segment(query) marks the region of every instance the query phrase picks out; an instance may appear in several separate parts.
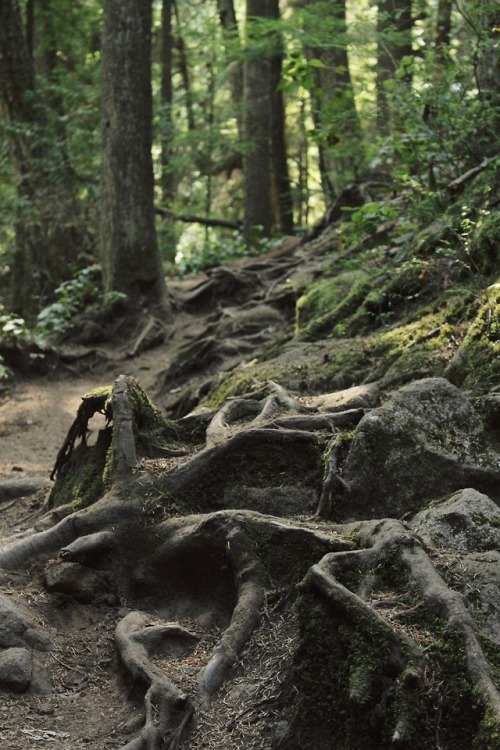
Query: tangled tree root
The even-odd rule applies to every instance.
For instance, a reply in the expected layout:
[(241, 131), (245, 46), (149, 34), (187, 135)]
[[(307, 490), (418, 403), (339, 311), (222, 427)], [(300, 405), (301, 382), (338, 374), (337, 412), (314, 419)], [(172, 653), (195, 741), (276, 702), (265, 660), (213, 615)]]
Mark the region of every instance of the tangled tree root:
[[(119, 378), (105, 407), (112, 428), (110, 489), (94, 505), (72, 512), (68, 504), (54, 509), (39, 521), (39, 528), (0, 549), (0, 568), (23, 571), (35, 560), (58, 556), (58, 564), (106, 571), (121, 598), (135, 604), (116, 626), (115, 641), (125, 671), (144, 692), (145, 720), (141, 731), (123, 750), (172, 750), (190, 746), (190, 728), (196, 705), (217, 711), (223, 686), (231, 682), (241, 653), (260, 626), (270, 596), (278, 593), (284, 616), (291, 619), (296, 605), (302, 641), (296, 655), (294, 685), (279, 693), (286, 728), (275, 747), (303, 750), (321, 750), (332, 747), (413, 748), (419, 735), (421, 748), (463, 748), (450, 733), (448, 718), (450, 698), (437, 677), (449, 668), (452, 681), (464, 668), (465, 694), (453, 709), (476, 697), (470, 737), (490, 750), (500, 727), (500, 697), (474, 622), (461, 595), (447, 587), (420, 539), (397, 520), (365, 521), (339, 526), (314, 517), (280, 518), (247, 509), (219, 508), (225, 480), (245, 470), (256, 475), (264, 456), (273, 456), (264, 481), (270, 481), (273, 465), (293, 471), (308, 469), (321, 492), (320, 510), (327, 505), (332, 486), (340, 480), (338, 451), (330, 450), (333, 430), (357, 424), (363, 411), (314, 415), (277, 387), (264, 399), (236, 399), (214, 415), (208, 430), (208, 446), (189, 458), (171, 449), (167, 464), (143, 454), (152, 434), (167, 450), (187, 427), (163, 422), (133, 379)], [(218, 611), (219, 637), (200, 671), (192, 696), (156, 663), (156, 653), (186, 653), (201, 640), (208, 610)], [(59, 456), (64, 463), (75, 448), (76, 438), (85, 439), (85, 420), (80, 420), (79, 431), (70, 437)], [(181, 600), (191, 602), (190, 624), (183, 624)], [(274, 451), (281, 450), (282, 464), (276, 462)]]

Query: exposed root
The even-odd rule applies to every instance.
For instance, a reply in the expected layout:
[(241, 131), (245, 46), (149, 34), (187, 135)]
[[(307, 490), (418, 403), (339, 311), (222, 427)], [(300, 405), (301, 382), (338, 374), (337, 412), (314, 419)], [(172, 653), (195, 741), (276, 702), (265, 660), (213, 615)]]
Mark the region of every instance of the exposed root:
[(17, 570), (21, 569), (39, 556), (46, 555), (67, 547), (79, 537), (99, 531), (115, 522), (124, 520), (137, 513), (137, 508), (133, 503), (123, 504), (115, 493), (109, 493), (100, 501), (90, 508), (67, 515), (54, 526), (38, 532), (32, 532), (27, 536), (12, 542), (0, 550), (0, 568), (11, 570)]
[(79, 537), (65, 547), (61, 549), (59, 555), (61, 559), (73, 562), (82, 562), (89, 558), (94, 558), (102, 553), (114, 551), (117, 546), (117, 541), (116, 536), (112, 531), (104, 530), (85, 536)]
[(237, 602), (229, 625), (215, 649), (213, 655), (200, 676), (199, 687), (201, 693), (208, 699), (221, 685), (229, 668), (236, 662), (238, 655), (258, 624), (262, 606), (265, 600), (265, 593), (261, 582), (262, 578), (259, 561), (246, 535), (242, 529), (234, 526), (227, 535), (227, 555), (232, 564), (237, 586)]
[[(419, 540), (398, 521), (390, 519), (378, 522), (362, 522), (354, 527), (357, 540), (365, 549), (330, 553), (310, 569), (306, 578), (309, 585), (327, 600), (334, 616), (348, 623), (355, 633), (362, 634), (368, 642), (380, 644), (378, 659), (383, 651), (387, 672), (393, 674), (399, 697), (400, 710), (396, 713), (392, 733), (392, 743), (398, 747), (410, 747), (414, 719), (412, 715), (423, 693), (426, 665), (426, 652), (414, 639), (412, 629), (407, 632), (403, 623), (412, 621), (414, 613), (418, 611), (419, 619), (426, 616), (432, 621), (437, 617), (444, 621), (443, 639), (458, 637), (464, 651), (468, 677), (489, 721), (500, 727), (500, 696), (477, 636), (476, 628), (461, 595), (448, 587), (439, 575)], [(409, 590), (400, 597), (391, 597), (393, 606), (401, 606), (403, 596), (408, 602), (408, 595), (421, 598), (417, 604), (393, 614), (378, 601), (374, 603), (365, 600), (376, 584), (377, 575), (372, 573), (379, 569), (388, 554), (391, 558), (391, 569), (395, 570), (398, 565), (410, 573)], [(351, 675), (350, 701), (363, 704), (369, 700), (370, 685), (354, 671)], [(355, 572), (360, 579), (355, 593), (340, 582)], [(364, 696), (360, 685), (367, 690)]]
[(198, 636), (186, 630), (176, 623), (154, 626), (150, 624), (150, 618), (147, 614), (135, 611), (124, 617), (117, 626), (115, 633), (116, 644), (124, 666), (136, 682), (146, 685), (145, 704), (146, 716), (144, 726), (139, 736), (127, 744), (123, 750), (156, 750), (161, 747), (170, 750), (178, 748), (184, 731), (193, 713), (192, 701), (159, 669), (151, 661), (151, 652), (169, 638), (184, 639), (189, 643), (196, 641)]

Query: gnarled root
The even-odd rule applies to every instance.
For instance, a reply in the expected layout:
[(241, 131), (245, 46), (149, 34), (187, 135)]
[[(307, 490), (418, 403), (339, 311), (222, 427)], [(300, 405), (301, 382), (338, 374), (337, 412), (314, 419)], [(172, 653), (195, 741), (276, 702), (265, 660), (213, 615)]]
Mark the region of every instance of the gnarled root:
[(193, 713), (192, 701), (156, 666), (150, 661), (150, 653), (164, 641), (172, 637), (186, 639), (187, 644), (195, 642), (198, 637), (175, 623), (156, 626), (150, 624), (150, 618), (147, 614), (135, 611), (128, 614), (118, 624), (115, 633), (116, 644), (123, 664), (134, 680), (147, 686), (145, 697), (145, 723), (140, 735), (127, 744), (123, 750), (156, 750), (161, 747), (170, 750), (178, 748), (184, 731)]
[(265, 593), (261, 582), (262, 578), (259, 561), (253, 550), (245, 533), (241, 528), (235, 526), (227, 533), (227, 555), (232, 563), (237, 589), (237, 602), (233, 612), (230, 624), (223, 635), (210, 660), (202, 672), (199, 682), (199, 689), (202, 696), (206, 700), (220, 687), (228, 670), (236, 661), (239, 653), (253, 632), (259, 621), (261, 609), (265, 599)]
[[(393, 747), (413, 748), (415, 733), (425, 723), (427, 732), (434, 721), (439, 736), (441, 715), (435, 706), (449, 699), (438, 677), (444, 660), (448, 659), (446, 670), (455, 670), (460, 679), (465, 675), (469, 691), (479, 699), (483, 718), (490, 727), (500, 727), (500, 697), (478, 638), (476, 627), (461, 595), (447, 586), (440, 576), (419, 539), (396, 519), (353, 524), (352, 535), (361, 549), (329, 553), (309, 570), (306, 579), (308, 590), (327, 603), (329, 613), (350, 653), (345, 656), (345, 678), (349, 683), (348, 701), (352, 707), (362, 705), (375, 722), (384, 702), (385, 730), (378, 727), (377, 734), (391, 734)], [(305, 658), (314, 658), (314, 643), (310, 639), (311, 654)], [(381, 598), (381, 590), (389, 588), (390, 594)], [(381, 685), (385, 686), (383, 701), (380, 697)], [(306, 637), (311, 626), (305, 622)], [(476, 714), (475, 722), (482, 717)]]

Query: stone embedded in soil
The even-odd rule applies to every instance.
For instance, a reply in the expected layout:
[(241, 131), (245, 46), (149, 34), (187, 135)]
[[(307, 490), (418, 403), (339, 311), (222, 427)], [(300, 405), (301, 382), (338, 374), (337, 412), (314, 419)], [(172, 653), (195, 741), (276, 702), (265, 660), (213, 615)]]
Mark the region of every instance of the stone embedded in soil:
[(111, 575), (106, 572), (88, 568), (77, 563), (63, 562), (52, 560), (47, 565), (45, 571), (45, 585), (48, 591), (66, 594), (70, 595), (82, 603), (89, 603), (104, 597), (108, 599), (115, 596), (115, 587)]
[(433, 546), (460, 552), (472, 552), (494, 550), (500, 549), (500, 529), (498, 525), (500, 518), (500, 509), (489, 497), (469, 487), (456, 493), (439, 504), (432, 505), (416, 515), (411, 522), (411, 528), (422, 537), (426, 544)]
[(32, 668), (32, 658), (29, 649), (15, 647), (6, 649), (0, 653), (0, 688), (11, 690), (17, 692), (23, 692), (27, 690), (31, 682)]

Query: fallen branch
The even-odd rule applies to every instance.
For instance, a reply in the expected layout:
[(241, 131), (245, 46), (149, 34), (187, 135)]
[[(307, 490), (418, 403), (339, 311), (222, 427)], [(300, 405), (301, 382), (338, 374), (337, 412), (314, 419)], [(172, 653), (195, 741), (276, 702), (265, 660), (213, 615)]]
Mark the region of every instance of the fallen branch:
[(166, 218), (167, 218), (184, 223), (195, 223), (203, 225), (203, 226), (225, 228), (240, 231), (242, 228), (242, 224), (221, 219), (202, 217), (194, 215), (181, 215), (162, 207), (155, 207), (155, 213)]

